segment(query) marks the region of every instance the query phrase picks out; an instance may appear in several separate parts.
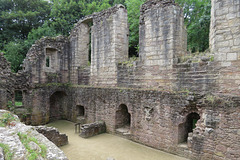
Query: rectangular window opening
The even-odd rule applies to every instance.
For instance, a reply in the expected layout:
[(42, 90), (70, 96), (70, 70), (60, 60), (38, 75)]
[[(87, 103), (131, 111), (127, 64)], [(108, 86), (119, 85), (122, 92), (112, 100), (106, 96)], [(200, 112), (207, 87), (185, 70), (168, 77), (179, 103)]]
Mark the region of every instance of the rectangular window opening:
[(23, 101), (22, 103), (23, 99), (23, 95), (21, 90), (16, 90), (15, 93), (15, 106), (22, 106), (23, 105)]
[(50, 59), (48, 55), (46, 58), (46, 67), (50, 67)]

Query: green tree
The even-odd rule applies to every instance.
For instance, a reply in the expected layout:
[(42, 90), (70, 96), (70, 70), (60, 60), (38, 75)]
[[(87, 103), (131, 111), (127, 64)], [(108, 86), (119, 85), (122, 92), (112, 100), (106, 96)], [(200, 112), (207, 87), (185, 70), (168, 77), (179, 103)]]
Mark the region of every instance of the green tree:
[(195, 52), (199, 51), (202, 52), (209, 48), (209, 36), (210, 20), (211, 4), (210, 0), (176, 0), (176, 1), (184, 10), (184, 18), (185, 24), (187, 28), (188, 38), (188, 50)]
[(82, 10), (83, 12), (84, 7), (84, 3), (82, 1), (74, 0), (53, 0), (52, 2), (53, 4), (50, 16), (51, 17), (49, 21), (50, 27), (55, 29), (57, 33), (64, 35), (69, 35), (69, 33), (74, 24), (82, 17), (84, 16)]
[(92, 13), (101, 11), (110, 7), (109, 0), (53, 0), (52, 2), (53, 4), (51, 14), (50, 16), (51, 18), (49, 22), (51, 27), (55, 29), (59, 34), (68, 35), (72, 28), (73, 28), (74, 24), (78, 22), (80, 18), (84, 17), (84, 16), (92, 14)]
[(126, 0), (125, 3), (128, 11), (128, 15), (129, 31), (129, 56), (137, 55), (139, 43), (139, 24), (140, 10), (140, 6), (146, 1), (144, 0)]
[(24, 42), (31, 46), (34, 42), (35, 44), (35, 41), (41, 38), (46, 36), (50, 37), (54, 37), (58, 35), (56, 31), (55, 32), (54, 28), (51, 28), (48, 24), (46, 21), (42, 26), (37, 28), (38, 29), (32, 29), (32, 30), (28, 35), (28, 39)]
[(17, 72), (20, 68), (21, 69), (20, 65), (22, 62), (25, 56), (25, 49), (27, 49), (25, 44), (23, 40), (17, 40), (19, 41), (15, 41), (9, 42), (9, 43), (5, 45), (4, 50), (5, 48), (5, 53), (4, 55), (7, 60), (11, 63), (11, 68), (13, 72)]
[(83, 15), (89, 15), (95, 12), (99, 12), (103, 10), (107, 9), (111, 7), (109, 0), (94, 0), (92, 1), (88, 1), (84, 7), (83, 13), (85, 14)]
[(36, 28), (43, 25), (45, 21), (49, 19), (49, 15), (51, 10), (51, 6), (50, 3), (44, 0), (30, 0), (32, 1), (26, 0), (0, 0), (0, 10), (1, 8), (0, 17), (0, 39), (1, 43), (0, 46), (0, 50), (3, 49), (4, 44), (6, 44), (11, 41), (15, 41), (15, 40), (19, 39), (23, 40), (27, 38), (29, 32), (34, 28)]

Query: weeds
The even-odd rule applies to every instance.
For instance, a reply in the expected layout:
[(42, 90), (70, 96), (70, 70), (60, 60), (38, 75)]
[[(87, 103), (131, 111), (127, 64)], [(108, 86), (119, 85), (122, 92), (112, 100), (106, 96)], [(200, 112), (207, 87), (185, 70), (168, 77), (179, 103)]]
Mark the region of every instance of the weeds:
[(7, 106), (8, 110), (10, 111), (14, 111), (15, 107), (12, 101), (8, 101)]
[(119, 64), (125, 65), (129, 67), (133, 67), (133, 62), (136, 61), (137, 61), (138, 57), (134, 57), (136, 56), (129, 58), (129, 60), (128, 61), (124, 61)]
[[(47, 149), (45, 145), (39, 143), (37, 139), (34, 137), (30, 137), (26, 134), (23, 134), (19, 132), (18, 135), (20, 139), (20, 140), (27, 150), (29, 154), (28, 156), (28, 160), (34, 160), (38, 159), (39, 155), (40, 156), (44, 158), (46, 157), (46, 153)], [(41, 149), (41, 151), (34, 150), (30, 148), (29, 144), (31, 141), (37, 144)]]
[(3, 127), (10, 125), (10, 126), (14, 126), (16, 124), (12, 122), (17, 120), (16, 119), (12, 113), (8, 112), (3, 114), (2, 115), (0, 118), (0, 126)]
[(4, 158), (7, 160), (12, 160), (13, 154), (10, 150), (9, 146), (6, 144), (0, 143), (0, 147), (3, 149), (4, 153)]

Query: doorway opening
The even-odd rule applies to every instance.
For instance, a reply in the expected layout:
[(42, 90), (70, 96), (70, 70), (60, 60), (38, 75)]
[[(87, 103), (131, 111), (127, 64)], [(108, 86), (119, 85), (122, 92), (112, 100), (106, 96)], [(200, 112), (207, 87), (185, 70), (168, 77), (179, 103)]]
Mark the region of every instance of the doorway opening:
[(128, 109), (126, 105), (125, 104), (121, 104), (116, 112), (116, 131), (124, 134), (130, 133), (131, 119), (131, 115), (128, 111)]
[(199, 114), (194, 112), (189, 114), (188, 114), (186, 118), (186, 121), (183, 123), (179, 125), (178, 130), (178, 143), (187, 143), (188, 135), (190, 133), (194, 131), (192, 130), (196, 128), (196, 124), (197, 122), (200, 118)]
[(50, 96), (50, 112), (49, 119), (50, 123), (52, 121), (63, 119), (66, 119), (65, 114), (66, 116), (65, 111), (65, 109), (63, 109), (67, 107), (67, 94), (63, 91), (58, 91), (54, 93)]

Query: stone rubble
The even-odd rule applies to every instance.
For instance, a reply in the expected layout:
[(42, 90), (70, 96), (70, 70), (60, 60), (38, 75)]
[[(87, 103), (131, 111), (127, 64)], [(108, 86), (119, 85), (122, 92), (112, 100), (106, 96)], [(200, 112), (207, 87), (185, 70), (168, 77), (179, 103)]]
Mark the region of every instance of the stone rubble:
[[(68, 160), (66, 156), (64, 154), (56, 145), (49, 141), (46, 137), (39, 133), (31, 126), (27, 126), (19, 121), (18, 117), (15, 114), (16, 122), (15, 120), (16, 124), (17, 125), (13, 126), (0, 127), (0, 142), (9, 146), (10, 150), (13, 154), (13, 159), (16, 160), (26, 160), (28, 155), (27, 151), (23, 144), (22, 143), (19, 138), (18, 133), (26, 134), (30, 137), (35, 137), (38, 141), (40, 144), (44, 144), (47, 149), (46, 158), (44, 159), (49, 160), (55, 159), (58, 160)], [(37, 144), (33, 142), (34, 143), (29, 144), (32, 148), (33, 149), (39, 150), (40, 148)], [(0, 110), (0, 118), (4, 113), (8, 113), (8, 111), (2, 110)]]
[(42, 134), (57, 146), (59, 147), (64, 145), (68, 144), (68, 138), (66, 134), (63, 134), (59, 132), (56, 128), (52, 127), (40, 126), (36, 126), (35, 128), (38, 132)]

